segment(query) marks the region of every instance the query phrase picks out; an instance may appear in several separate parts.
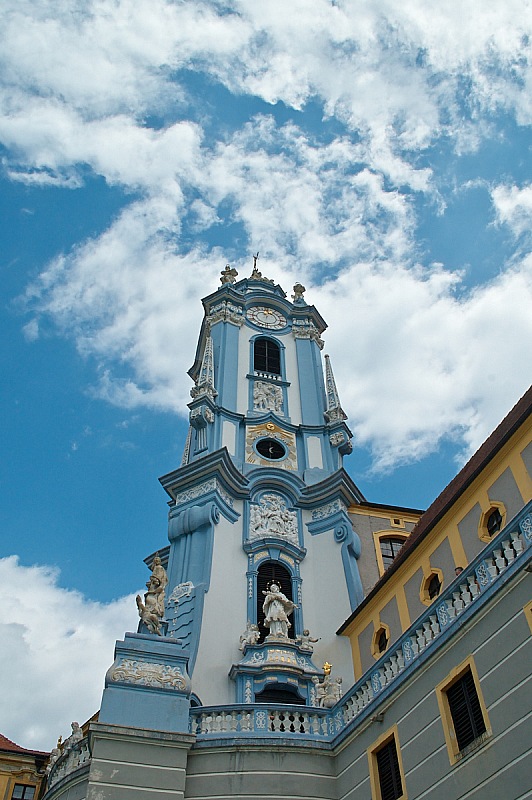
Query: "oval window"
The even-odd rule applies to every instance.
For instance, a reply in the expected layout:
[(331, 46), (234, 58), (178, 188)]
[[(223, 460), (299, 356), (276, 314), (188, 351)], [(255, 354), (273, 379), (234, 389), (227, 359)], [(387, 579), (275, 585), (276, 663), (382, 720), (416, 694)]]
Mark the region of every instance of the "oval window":
[(286, 453), (286, 448), (278, 440), (270, 438), (263, 439), (256, 443), (256, 451), (264, 458), (272, 460), (278, 460), (285, 457)]

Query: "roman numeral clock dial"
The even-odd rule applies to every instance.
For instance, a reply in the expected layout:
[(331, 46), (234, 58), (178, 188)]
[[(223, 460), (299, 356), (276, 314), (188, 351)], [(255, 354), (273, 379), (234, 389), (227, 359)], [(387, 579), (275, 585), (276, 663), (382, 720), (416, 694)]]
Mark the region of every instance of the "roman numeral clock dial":
[(279, 311), (263, 306), (257, 306), (250, 309), (247, 313), (247, 317), (251, 322), (260, 327), (272, 330), (279, 330), (285, 327), (287, 323), (286, 319)]

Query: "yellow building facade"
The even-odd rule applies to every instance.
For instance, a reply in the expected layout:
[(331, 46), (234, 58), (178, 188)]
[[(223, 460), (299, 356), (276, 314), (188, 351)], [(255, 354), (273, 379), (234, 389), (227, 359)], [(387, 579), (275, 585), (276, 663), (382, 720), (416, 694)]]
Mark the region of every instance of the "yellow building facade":
[(0, 800), (38, 800), (42, 794), (41, 790), (45, 775), (44, 768), (50, 753), (25, 749), (16, 744), (0, 734)]
[[(362, 603), (337, 632), (350, 637), (356, 679), (362, 676), (401, 635), (480, 552), (495, 534), (507, 524), (532, 498), (532, 390), (528, 391), (494, 432), (423, 515), (408, 510), (394, 514), (381, 512), (383, 528), (372, 532), (375, 549), (375, 568), (381, 575)], [(381, 542), (386, 537), (403, 538), (404, 544), (384, 571)], [(362, 514), (379, 511), (356, 507), (349, 510), (356, 531)]]

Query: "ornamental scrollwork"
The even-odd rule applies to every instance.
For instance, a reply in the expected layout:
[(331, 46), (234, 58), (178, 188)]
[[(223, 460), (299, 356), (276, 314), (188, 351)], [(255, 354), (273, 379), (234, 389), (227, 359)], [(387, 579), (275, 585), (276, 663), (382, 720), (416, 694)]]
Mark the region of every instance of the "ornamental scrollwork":
[(338, 498), (330, 503), (313, 510), (312, 513), (312, 520), (315, 521), (324, 519), (338, 512), (346, 511), (346, 506)]
[(187, 682), (180, 668), (163, 664), (125, 659), (111, 670), (110, 679), (115, 682), (122, 682), (158, 688), (171, 689), (184, 692), (187, 688)]

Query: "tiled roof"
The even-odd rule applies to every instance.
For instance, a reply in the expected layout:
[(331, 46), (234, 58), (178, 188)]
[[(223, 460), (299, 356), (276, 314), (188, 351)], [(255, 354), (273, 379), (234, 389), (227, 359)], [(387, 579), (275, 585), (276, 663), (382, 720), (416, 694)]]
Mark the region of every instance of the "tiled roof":
[(434, 501), (421, 517), (392, 563), (362, 602), (336, 632), (341, 634), (349, 624), (388, 581), (410, 554), (427, 535), (513, 434), (529, 416), (532, 410), (532, 385), (494, 431), (475, 453), (462, 469)]
[(0, 750), (14, 753), (18, 753), (27, 755), (48, 756), (49, 753), (41, 751), (34, 750), (30, 750), (22, 747), (13, 742), (2, 734), (0, 732)]

